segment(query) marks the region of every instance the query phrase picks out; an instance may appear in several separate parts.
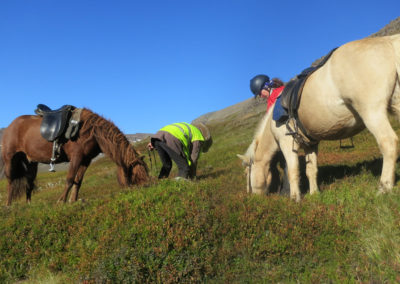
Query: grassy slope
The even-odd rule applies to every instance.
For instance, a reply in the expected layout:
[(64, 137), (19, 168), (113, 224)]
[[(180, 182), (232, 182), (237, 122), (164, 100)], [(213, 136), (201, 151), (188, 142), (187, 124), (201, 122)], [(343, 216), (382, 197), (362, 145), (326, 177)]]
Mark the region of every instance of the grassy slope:
[[(74, 204), (58, 205), (54, 204), (62, 190), (65, 172), (39, 174), (38, 189), (29, 207), (22, 199), (9, 208), (0, 206), (0, 282), (26, 280), (30, 283), (66, 283), (72, 280), (89, 283), (106, 282), (193, 282), (197, 281), (220, 282), (318, 282), (399, 281), (400, 232), (399, 193), (397, 185), (392, 194), (376, 196), (381, 163), (379, 152), (372, 136), (365, 131), (354, 138), (356, 149), (338, 150), (339, 142), (323, 142), (320, 147), (319, 162), (319, 180), (322, 193), (312, 197), (307, 194), (299, 205), (281, 196), (250, 196), (245, 193), (245, 181), (242, 168), (235, 154), (244, 152), (251, 140), (259, 115), (244, 117), (234, 117), (226, 123), (212, 125), (214, 145), (202, 158), (199, 165), (199, 179), (195, 182), (179, 182), (164, 180), (142, 188), (122, 189), (117, 186), (114, 165), (107, 159), (101, 159), (90, 167), (84, 181), (80, 196), (84, 201)], [(1, 180), (0, 203), (5, 204), (5, 181)]]

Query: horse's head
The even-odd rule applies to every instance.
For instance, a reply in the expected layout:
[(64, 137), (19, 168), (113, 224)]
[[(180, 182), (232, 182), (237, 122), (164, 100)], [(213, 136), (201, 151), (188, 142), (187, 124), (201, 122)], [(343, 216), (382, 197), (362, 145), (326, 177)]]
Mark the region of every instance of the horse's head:
[(130, 166), (131, 181), (130, 179), (131, 184), (142, 184), (148, 181), (149, 179), (148, 169), (147, 165), (144, 161), (144, 156), (139, 156)]
[(255, 162), (253, 158), (247, 155), (242, 155), (238, 154), (237, 156), (242, 160), (242, 164), (245, 168), (247, 191), (249, 193), (264, 194), (268, 192), (268, 184), (266, 176), (268, 176), (266, 170), (265, 166), (261, 165), (261, 163)]
[(144, 156), (140, 156), (135, 159), (126, 167), (119, 166), (117, 175), (118, 181), (121, 186), (125, 186), (138, 185), (142, 184), (148, 181), (149, 179), (148, 169), (147, 165), (144, 161)]
[(255, 137), (244, 155), (237, 155), (242, 160), (246, 175), (247, 187), (247, 192), (259, 194), (264, 194), (276, 191), (276, 184), (279, 183), (279, 175), (276, 170), (275, 153), (278, 151), (279, 147), (271, 130), (273, 126), (270, 122), (271, 120), (271, 112), (269, 112), (259, 124)]

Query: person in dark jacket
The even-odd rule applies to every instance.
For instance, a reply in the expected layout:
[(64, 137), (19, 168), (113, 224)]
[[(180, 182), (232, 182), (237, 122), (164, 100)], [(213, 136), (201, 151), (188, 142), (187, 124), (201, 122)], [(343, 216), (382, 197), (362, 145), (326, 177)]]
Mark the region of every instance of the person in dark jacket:
[(162, 165), (158, 178), (160, 179), (168, 177), (172, 168), (172, 161), (174, 161), (178, 168), (178, 177), (187, 179), (188, 178), (196, 178), (197, 162), (200, 156), (201, 152), (207, 152), (212, 144), (212, 138), (208, 128), (202, 123), (189, 124), (184, 122), (180, 123), (175, 123), (162, 127), (157, 133), (151, 137), (151, 141), (148, 145), (149, 150), (157, 149)]

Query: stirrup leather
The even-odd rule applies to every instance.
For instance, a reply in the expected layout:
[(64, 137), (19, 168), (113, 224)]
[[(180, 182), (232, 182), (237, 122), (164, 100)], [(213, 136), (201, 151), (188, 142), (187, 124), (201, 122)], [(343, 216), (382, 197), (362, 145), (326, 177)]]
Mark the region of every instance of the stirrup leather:
[(55, 172), (55, 162), (59, 155), (60, 146), (62, 146), (58, 143), (58, 139), (57, 139), (53, 141), (52, 154), (52, 156), (50, 160), (50, 167), (49, 172)]

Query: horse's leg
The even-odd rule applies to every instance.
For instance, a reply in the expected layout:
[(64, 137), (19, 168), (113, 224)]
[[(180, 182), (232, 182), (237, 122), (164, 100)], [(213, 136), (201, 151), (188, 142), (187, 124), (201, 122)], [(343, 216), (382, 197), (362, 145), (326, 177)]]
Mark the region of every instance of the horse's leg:
[(81, 158), (79, 159), (75, 158), (70, 160), (70, 164), (69, 169), (67, 174), (66, 183), (63, 194), (59, 197), (58, 202), (62, 202), (61, 201), (65, 203), (67, 201), (67, 197), (71, 188), (72, 188), (76, 176), (79, 168), (80, 166)]
[(373, 109), (368, 112), (366, 116), (361, 114), (361, 116), (364, 122), (369, 131), (373, 134), (376, 140), (381, 152), (383, 156), (383, 164), (380, 182), (379, 191), (383, 193), (383, 192), (387, 192), (392, 190), (394, 184), (395, 174), (395, 168), (397, 157), (397, 148), (398, 138), (391, 126), (387, 116), (386, 109)]
[(290, 186), (290, 198), (299, 202), (301, 198), (300, 194), (299, 181), (299, 167), (298, 150), (299, 148), (297, 143), (293, 143), (293, 139), (290, 135), (285, 137), (280, 140), (280, 147), (284, 155), (287, 164), (288, 170), (288, 175)]
[(27, 166), (27, 182), (26, 199), (27, 203), (30, 203), (31, 201), (31, 194), (34, 188), (34, 182), (36, 178), (37, 174), (38, 167), (38, 163), (36, 162), (30, 162)]
[(310, 193), (311, 194), (317, 193), (319, 190), (318, 191), (317, 176), (318, 168), (317, 164), (318, 144), (315, 145), (310, 147), (307, 147), (303, 150), (305, 150), (306, 170), (306, 174), (309, 181)]
[(78, 199), (79, 190), (81, 186), (83, 178), (84, 175), (88, 167), (88, 165), (81, 165), (78, 170), (77, 175), (76, 173), (74, 184), (72, 188), (70, 197), (69, 202), (76, 202)]

